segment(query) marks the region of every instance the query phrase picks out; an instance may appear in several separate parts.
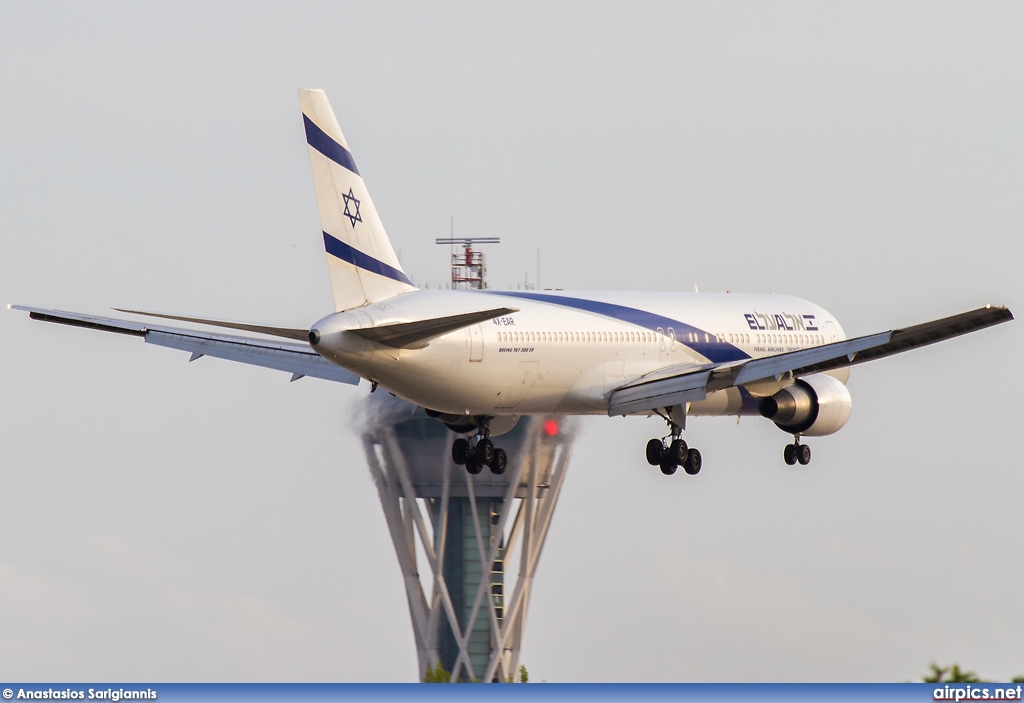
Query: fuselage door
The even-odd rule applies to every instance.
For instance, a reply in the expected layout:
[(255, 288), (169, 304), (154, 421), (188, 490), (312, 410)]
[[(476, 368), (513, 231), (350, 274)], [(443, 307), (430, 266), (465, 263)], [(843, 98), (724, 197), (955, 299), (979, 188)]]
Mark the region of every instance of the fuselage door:
[(829, 342), (834, 342), (838, 341), (838, 337), (834, 323), (831, 321), (826, 321), (826, 327), (829, 337)]
[(482, 330), (480, 323), (469, 327), (470, 335), (470, 362), (482, 362), (484, 345)]

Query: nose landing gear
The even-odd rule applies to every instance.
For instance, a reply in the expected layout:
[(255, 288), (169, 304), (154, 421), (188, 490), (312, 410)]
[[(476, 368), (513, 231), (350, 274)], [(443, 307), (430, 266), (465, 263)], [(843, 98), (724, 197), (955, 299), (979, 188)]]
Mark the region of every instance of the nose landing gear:
[(784, 450), (784, 459), (787, 465), (793, 465), (799, 462), (802, 465), (809, 465), (811, 458), (811, 451), (809, 446), (800, 444), (799, 435), (794, 435), (794, 443), (786, 446)]

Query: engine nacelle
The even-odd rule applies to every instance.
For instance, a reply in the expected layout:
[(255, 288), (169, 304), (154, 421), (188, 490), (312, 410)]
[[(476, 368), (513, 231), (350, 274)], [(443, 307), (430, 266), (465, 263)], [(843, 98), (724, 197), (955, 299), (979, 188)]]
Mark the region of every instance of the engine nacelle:
[(831, 434), (841, 429), (849, 419), (852, 407), (852, 398), (845, 385), (831, 376), (819, 374), (797, 379), (792, 385), (759, 402), (759, 413), (772, 421), (786, 433), (808, 436), (821, 436)]

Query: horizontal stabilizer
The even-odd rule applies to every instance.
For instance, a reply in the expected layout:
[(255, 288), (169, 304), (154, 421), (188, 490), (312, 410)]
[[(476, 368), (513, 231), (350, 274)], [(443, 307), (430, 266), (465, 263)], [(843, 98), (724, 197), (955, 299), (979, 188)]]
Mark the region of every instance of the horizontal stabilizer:
[(618, 389), (610, 395), (608, 415), (623, 415), (654, 410), (703, 400), (709, 393), (727, 388), (785, 376), (801, 377), (862, 363), (952, 338), (1011, 320), (1014, 316), (1006, 307), (988, 306), (980, 309), (909, 327), (777, 355), (718, 365), (693, 367), (674, 375), (659, 374), (653, 378), (645, 378)]
[(503, 307), (487, 310), (453, 315), (409, 322), (387, 324), (371, 327), (353, 329), (349, 331), (376, 343), (397, 348), (423, 348), (432, 339), (448, 333), (483, 321), (517, 312), (519, 309)]

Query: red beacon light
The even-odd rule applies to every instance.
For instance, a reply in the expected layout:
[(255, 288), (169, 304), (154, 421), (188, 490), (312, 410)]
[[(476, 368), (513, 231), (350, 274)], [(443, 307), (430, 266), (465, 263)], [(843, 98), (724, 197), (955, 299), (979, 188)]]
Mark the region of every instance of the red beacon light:
[(550, 437), (557, 436), (559, 429), (558, 422), (554, 419), (547, 419), (543, 424), (543, 428), (546, 435)]

